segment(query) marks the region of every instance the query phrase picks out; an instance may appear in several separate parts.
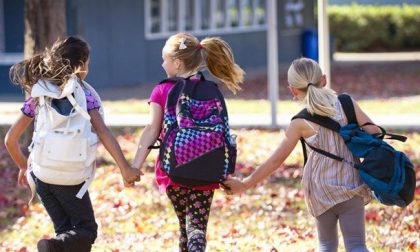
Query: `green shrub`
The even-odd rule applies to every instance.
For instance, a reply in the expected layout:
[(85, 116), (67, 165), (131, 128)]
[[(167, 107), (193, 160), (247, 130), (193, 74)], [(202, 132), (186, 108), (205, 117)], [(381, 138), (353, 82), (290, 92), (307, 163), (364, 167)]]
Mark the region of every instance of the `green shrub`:
[(352, 4), (347, 6), (330, 6), (328, 10), (329, 17), (330, 31), (334, 38), (335, 50), (340, 51), (358, 52), (369, 51), (407, 51), (420, 49), (420, 5), (386, 6), (377, 6)]

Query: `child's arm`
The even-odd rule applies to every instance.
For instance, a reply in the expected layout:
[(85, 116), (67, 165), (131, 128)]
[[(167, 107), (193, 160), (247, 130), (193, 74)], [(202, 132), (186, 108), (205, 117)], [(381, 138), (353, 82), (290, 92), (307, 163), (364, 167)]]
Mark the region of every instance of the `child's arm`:
[(269, 158), (250, 175), (241, 181), (236, 179), (230, 178), (222, 183), (231, 189), (224, 189), (229, 193), (240, 193), (254, 186), (263, 180), (274, 172), (284, 161), (289, 155), (292, 151), (301, 137), (306, 125), (302, 125), (303, 120), (293, 120), (286, 131), (285, 137), (278, 147)]
[(147, 125), (143, 131), (139, 141), (138, 148), (135, 155), (133, 162), (133, 167), (140, 169), (150, 152), (149, 146), (153, 145), (156, 141), (160, 133), (162, 125), (163, 111), (162, 107), (158, 103), (150, 102), (150, 124)]
[(18, 177), (18, 184), (22, 185), (26, 185), (26, 180), (25, 175), (27, 168), (27, 157), (23, 153), (19, 145), (19, 140), (22, 135), (34, 119), (23, 114), (21, 114), (15, 123), (11, 127), (6, 134), (4, 142), (6, 147), (12, 158), (17, 165), (20, 171)]
[(98, 110), (94, 109), (89, 111), (89, 115), (91, 116), (91, 121), (92, 125), (96, 132), (99, 138), (106, 149), (111, 155), (116, 162), (120, 169), (123, 177), (127, 182), (131, 183), (135, 181), (140, 181), (140, 177), (142, 174), (140, 170), (130, 167), (130, 166), (125, 158), (119, 145), (115, 138), (105, 124)]

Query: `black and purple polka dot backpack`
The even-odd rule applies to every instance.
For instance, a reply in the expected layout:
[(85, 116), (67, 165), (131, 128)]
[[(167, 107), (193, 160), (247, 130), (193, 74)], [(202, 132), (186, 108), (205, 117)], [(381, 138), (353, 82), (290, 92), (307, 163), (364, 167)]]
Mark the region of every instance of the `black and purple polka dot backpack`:
[(228, 115), (224, 98), (216, 83), (205, 79), (203, 74), (199, 71), (198, 78), (180, 78), (166, 79), (160, 83), (171, 82), (176, 83), (169, 93), (164, 111), (163, 129), (160, 138), (159, 155), (163, 170), (174, 182), (188, 186), (201, 186), (222, 183), (228, 175), (234, 173), (236, 158), (236, 136), (230, 134), (230, 129), (228, 121)]

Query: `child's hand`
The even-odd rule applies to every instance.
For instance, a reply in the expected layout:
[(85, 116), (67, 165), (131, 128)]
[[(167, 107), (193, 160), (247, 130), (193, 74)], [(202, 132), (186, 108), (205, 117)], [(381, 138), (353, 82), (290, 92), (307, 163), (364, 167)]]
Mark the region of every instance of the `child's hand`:
[(133, 185), (135, 184), (133, 183), (140, 181), (143, 174), (140, 170), (132, 167), (128, 167), (123, 170), (122, 175), (124, 179), (124, 183), (127, 187), (128, 184)]
[(124, 186), (127, 187), (134, 187), (135, 186), (135, 182), (127, 182), (124, 178), (123, 180)]
[(28, 158), (25, 166), (21, 166), (19, 167), (18, 182), (17, 180), (18, 185), (23, 186), (24, 186), (28, 185), (27, 176), (28, 169), (31, 170), (30, 165), (32, 161), (30, 155)]
[(18, 179), (18, 185), (25, 186), (27, 185), (27, 181), (26, 174), (27, 170), (25, 169), (21, 169), (19, 170)]
[(242, 181), (236, 178), (230, 177), (228, 177), (228, 179), (224, 181), (222, 187), (223, 189), (228, 195), (241, 193), (248, 189), (245, 183)]

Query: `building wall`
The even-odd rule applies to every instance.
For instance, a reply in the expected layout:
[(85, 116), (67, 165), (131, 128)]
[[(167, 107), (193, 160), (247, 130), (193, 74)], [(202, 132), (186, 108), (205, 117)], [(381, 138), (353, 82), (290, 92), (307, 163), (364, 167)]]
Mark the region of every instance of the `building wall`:
[(91, 46), (91, 56), (90, 67), (91, 71), (88, 76), (88, 81), (95, 81), (94, 85), (98, 87), (107, 87), (111, 85), (122, 85), (138, 83), (145, 71), (145, 63), (147, 63), (144, 58), (145, 45), (143, 37), (143, 1), (121, 0), (117, 2), (110, 0), (94, 0), (88, 1), (78, 0), (74, 0), (71, 5), (72, 13), (69, 24), (72, 28), (71, 33), (78, 34), (87, 40)]
[[(134, 85), (145, 83), (154, 83), (166, 77), (161, 65), (162, 61), (161, 51), (166, 39), (146, 39), (144, 21), (144, 0), (67, 0), (67, 22), (69, 35), (79, 35), (87, 40), (91, 47), (90, 73), (86, 79), (99, 89), (114, 86)], [(214, 34), (226, 40), (232, 47), (237, 63), (247, 71), (256, 69), (260, 70), (265, 68), (267, 62), (266, 31), (225, 34)], [(289, 62), (293, 59), (301, 56), (301, 41), (302, 27), (314, 27), (313, 6), (313, 1), (303, 1), (306, 5), (302, 13), (304, 22), (297, 28), (287, 27), (285, 19), (285, 4), (296, 1), (280, 0), (278, 4), (278, 22), (279, 62)], [(12, 11), (7, 10), (8, 15), (12, 15), (13, 24), (7, 24), (6, 34), (8, 47), (12, 51), (23, 51), (23, 0), (4, 0)], [(9, 66), (0, 66), (0, 82), (8, 81), (7, 74)], [(16, 92), (16, 87), (0, 85), (0, 92)]]
[(24, 46), (24, 41), (23, 39), (24, 35), (23, 30), (24, 32), (24, 15), (23, 10), (24, 0), (3, 0), (4, 13), (4, 17), (5, 33), (8, 36), (5, 36), (5, 52), (23, 52)]
[[(315, 19), (314, 14), (314, 1), (300, 1), (303, 5), (303, 11), (299, 12), (292, 12), (291, 21), (293, 25), (288, 24), (288, 17), (290, 16), (291, 12), (287, 10), (287, 3), (299, 2), (298, 1), (286, 0), (282, 0), (278, 2), (278, 40), (279, 62), (284, 63), (289, 63), (294, 59), (302, 56), (302, 34), (305, 29), (316, 29)], [(297, 20), (302, 17), (302, 24), (298, 24)]]
[[(23, 52), (24, 44), (24, 15), (23, 11), (24, 7), (24, 0), (2, 0), (3, 11), (0, 15), (4, 15), (3, 17), (4, 33), (4, 42), (3, 40), (4, 51), (0, 53), (19, 53)], [(9, 74), (10, 64), (1, 64), (0, 60), (0, 95), (3, 94), (12, 93), (17, 94), (21, 93), (21, 89), (16, 86), (11, 84), (9, 80)]]
[[(144, 12), (144, 1), (122, 0), (117, 3), (111, 0), (92, 0), (88, 1), (74, 0), (70, 8), (74, 25), (69, 22), (69, 27), (73, 27), (72, 32), (82, 35), (91, 45), (91, 71), (88, 77), (88, 81), (94, 81), (95, 86), (100, 87), (127, 85), (156, 82), (166, 77), (161, 65), (162, 61), (161, 52), (166, 39), (146, 39), (143, 20)], [(216, 34), (211, 36), (220, 36), (230, 44), (234, 52), (235, 59), (245, 70), (262, 69), (266, 67), (267, 58), (266, 37), (266, 31), (225, 34)], [(302, 28), (279, 31), (279, 62), (289, 62), (293, 59), (301, 56), (301, 38)], [(307, 3), (303, 12), (304, 27), (314, 27), (313, 8), (313, 3)], [(279, 1), (278, 8), (278, 27), (284, 29), (284, 1)]]
[[(111, 0), (94, 0), (88, 1), (78, 0), (73, 2), (72, 15), (74, 15), (72, 32), (82, 35), (91, 45), (91, 61), (90, 65), (91, 71), (88, 77), (88, 81), (94, 81), (95, 86), (100, 87), (156, 82), (166, 77), (161, 65), (162, 61), (161, 51), (166, 39), (146, 39), (143, 20), (144, 12), (143, 1), (122, 0), (117, 3)], [(221, 36), (230, 44), (234, 51), (235, 57), (242, 67), (247, 68), (264, 67), (266, 62), (266, 47), (265, 32), (253, 32), (249, 33), (238, 33)], [(91, 9), (96, 9), (93, 14)]]

